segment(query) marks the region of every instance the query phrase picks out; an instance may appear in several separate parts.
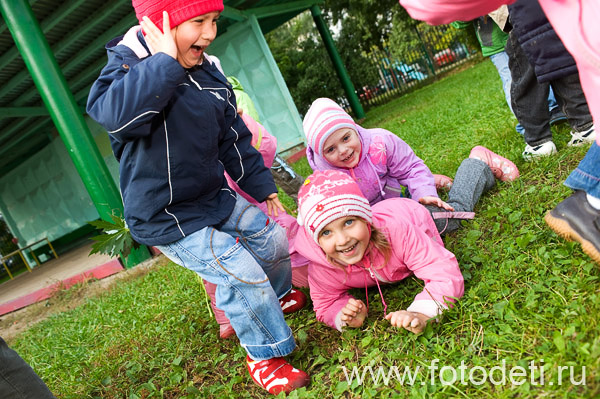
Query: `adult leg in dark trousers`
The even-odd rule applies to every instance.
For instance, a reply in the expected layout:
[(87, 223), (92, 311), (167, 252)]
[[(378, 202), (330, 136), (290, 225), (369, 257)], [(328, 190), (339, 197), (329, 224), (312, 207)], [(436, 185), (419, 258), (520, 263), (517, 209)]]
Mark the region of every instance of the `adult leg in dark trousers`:
[(13, 399), (44, 399), (51, 398), (56, 399), (42, 380), (33, 370), (14, 350), (10, 349), (4, 340), (0, 336), (0, 398)]
[[(534, 69), (521, 48), (515, 33), (511, 31), (505, 49), (509, 57), (509, 68), (511, 72), (512, 79), (511, 90), (511, 101), (514, 113), (518, 120), (525, 129), (525, 140), (530, 146), (534, 147), (552, 140), (552, 134), (550, 128), (549, 120), (550, 116), (548, 108), (547, 99), (549, 91), (549, 87), (548, 83), (538, 83)], [(557, 103), (561, 104), (557, 97)]]
[[(512, 30), (506, 45), (506, 51), (509, 56), (509, 67), (512, 75), (511, 100), (514, 114), (525, 129), (525, 140), (527, 144), (523, 155), (526, 160), (541, 155), (549, 155), (557, 150), (552, 140), (552, 133), (550, 129), (550, 117), (547, 102), (549, 83), (538, 83), (534, 69), (520, 45), (516, 34)], [(579, 80), (578, 74), (571, 74), (566, 76), (550, 81), (558, 103), (575, 133), (584, 132), (594, 125)], [(572, 139), (569, 145), (576, 145), (581, 144)]]

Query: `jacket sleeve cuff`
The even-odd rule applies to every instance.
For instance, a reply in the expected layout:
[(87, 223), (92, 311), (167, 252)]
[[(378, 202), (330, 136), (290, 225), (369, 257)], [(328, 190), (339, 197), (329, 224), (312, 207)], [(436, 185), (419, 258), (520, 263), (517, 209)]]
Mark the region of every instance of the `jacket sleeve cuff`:
[(341, 332), (343, 331), (342, 328), (348, 325), (347, 324), (346, 322), (341, 320), (342, 311), (340, 308), (340, 310), (337, 314), (334, 321), (336, 329)]
[(421, 313), (431, 318), (435, 317), (439, 315), (448, 308), (446, 305), (440, 302), (432, 300), (415, 300), (407, 309), (407, 311)]
[(415, 190), (411, 193), (411, 197), (415, 200), (417, 201), (421, 198), (428, 196), (439, 197), (437, 191), (434, 186), (430, 187), (421, 187)]

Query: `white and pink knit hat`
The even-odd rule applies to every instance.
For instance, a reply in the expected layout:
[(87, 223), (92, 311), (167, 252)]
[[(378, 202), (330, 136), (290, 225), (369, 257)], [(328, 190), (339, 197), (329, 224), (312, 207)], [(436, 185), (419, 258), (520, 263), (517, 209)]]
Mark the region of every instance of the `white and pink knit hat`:
[(298, 194), (299, 210), (297, 221), (311, 235), (317, 244), (320, 231), (329, 223), (339, 218), (351, 215), (361, 217), (371, 224), (372, 218), (372, 213), (370, 205), (357, 184), (351, 177), (342, 172), (333, 170), (327, 170), (322, 172), (315, 172), (306, 179)]
[(352, 118), (336, 103), (332, 100), (327, 98), (319, 98), (312, 103), (303, 120), (303, 129), (307, 139), (307, 143), (310, 148), (319, 155), (323, 157), (323, 147), (328, 137), (334, 132), (343, 128), (350, 128), (357, 131), (356, 125)]

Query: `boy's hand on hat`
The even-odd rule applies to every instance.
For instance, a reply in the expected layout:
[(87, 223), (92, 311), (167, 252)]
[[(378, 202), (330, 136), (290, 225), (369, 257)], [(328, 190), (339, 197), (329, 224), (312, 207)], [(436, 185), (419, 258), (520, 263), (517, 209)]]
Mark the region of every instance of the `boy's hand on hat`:
[(285, 210), (283, 206), (279, 200), (278, 197), (277, 193), (272, 193), (274, 194), (269, 195), (265, 201), (267, 206), (268, 214), (270, 217), (274, 212), (274, 216), (278, 216), (280, 212), (285, 213)]
[(170, 56), (175, 59), (177, 59), (178, 51), (174, 37), (174, 33), (177, 28), (170, 29), (169, 14), (163, 10), (163, 28), (162, 32), (147, 16), (144, 16), (141, 22), (141, 26), (145, 34), (145, 39), (153, 54), (160, 52), (162, 52)]
[(360, 327), (363, 323), (366, 317), (367, 313), (367, 309), (362, 301), (357, 299), (351, 298), (344, 307), (341, 311), (342, 312), (341, 319), (348, 326), (354, 328)]
[(424, 196), (426, 197), (422, 197), (417, 201), (423, 205), (433, 205), (446, 210), (450, 211), (454, 211), (454, 208), (445, 202), (440, 199), (439, 197), (429, 196)]
[(423, 332), (427, 323), (430, 318), (426, 315), (421, 313), (415, 312), (411, 312), (404, 310), (393, 312), (388, 313), (385, 317), (394, 327), (400, 327), (405, 329), (416, 334)]

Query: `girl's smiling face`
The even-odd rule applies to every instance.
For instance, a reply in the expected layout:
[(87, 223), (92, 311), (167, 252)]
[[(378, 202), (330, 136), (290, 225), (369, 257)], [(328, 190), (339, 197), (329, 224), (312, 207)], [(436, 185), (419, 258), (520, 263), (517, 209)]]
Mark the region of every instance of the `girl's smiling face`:
[(361, 218), (354, 216), (347, 216), (335, 220), (331, 222), (320, 231), (318, 241), (320, 246), (328, 257), (338, 262), (343, 265), (351, 265), (360, 262), (364, 256), (368, 247), (370, 240), (370, 230), (366, 221)]
[(198, 64), (201, 60), (205, 50), (212, 42), (215, 38), (217, 33), (217, 21), (220, 15), (220, 11), (214, 11), (190, 19), (180, 24), (173, 29), (173, 35), (178, 50), (177, 61), (185, 68), (190, 68)]
[(358, 163), (360, 159), (361, 149), (361, 143), (356, 131), (350, 128), (343, 128), (335, 131), (328, 137), (323, 146), (323, 157), (333, 166), (348, 169), (355, 167)]

